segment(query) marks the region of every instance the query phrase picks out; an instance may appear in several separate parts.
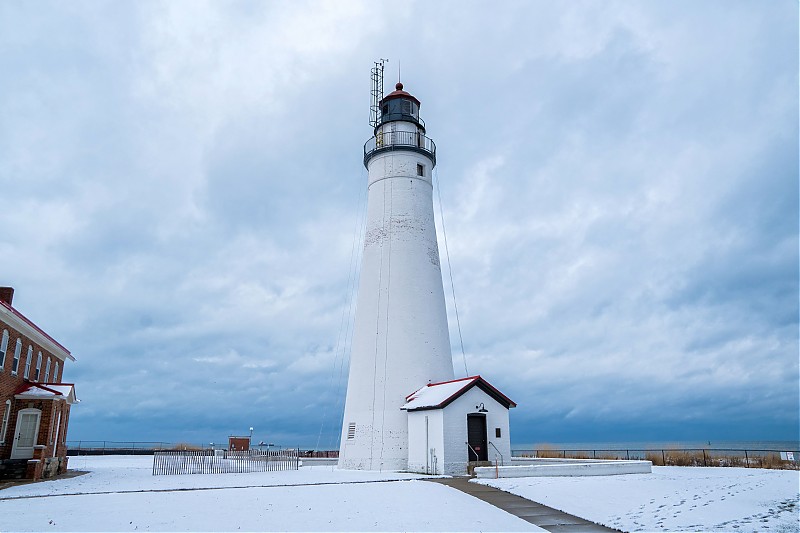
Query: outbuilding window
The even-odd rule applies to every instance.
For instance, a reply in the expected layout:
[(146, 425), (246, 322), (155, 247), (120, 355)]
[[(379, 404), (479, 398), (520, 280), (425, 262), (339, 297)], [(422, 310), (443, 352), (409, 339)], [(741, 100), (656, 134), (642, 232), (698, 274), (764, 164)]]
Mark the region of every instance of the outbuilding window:
[(53, 380), (54, 383), (59, 383), (59, 363), (57, 360), (54, 365), (54, 369)]
[(51, 361), (50, 357), (48, 357), (46, 363), (45, 371), (44, 380), (45, 383), (49, 382), (50, 375)]
[(41, 373), (42, 353), (38, 351), (37, 361), (36, 365), (34, 381), (39, 381), (40, 379)]

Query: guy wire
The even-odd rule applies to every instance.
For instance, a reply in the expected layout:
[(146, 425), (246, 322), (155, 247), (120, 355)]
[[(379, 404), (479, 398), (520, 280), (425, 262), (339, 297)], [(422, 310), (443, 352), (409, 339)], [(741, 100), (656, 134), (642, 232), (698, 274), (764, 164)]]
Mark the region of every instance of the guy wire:
[(440, 183), (438, 169), (434, 169), (434, 175), (440, 212), (440, 218), (442, 222), (442, 231), (445, 247), (450, 281), (457, 326), (465, 371), (465, 376), (469, 376), (465, 353), (462, 333), (460, 323), (453, 278), (452, 269), (446, 232), (444, 216), (439, 183)]
[[(333, 389), (337, 363), (340, 361), (339, 381), (341, 381), (341, 376), (347, 342), (347, 333), (349, 329), (349, 316), (353, 301), (353, 281), (356, 276), (357, 265), (354, 266), (356, 258), (357, 260), (356, 248), (360, 235), (362, 203), (365, 195), (362, 190), (358, 200), (358, 214), (356, 221), (351, 249), (350, 263), (348, 272), (347, 291), (347, 298), (342, 309), (342, 316), (334, 352), (334, 359), (328, 386), (329, 393)], [(318, 450), (327, 416), (328, 401), (324, 403), (323, 414), (315, 450)], [(338, 394), (338, 385), (335, 390)], [(337, 408), (339, 401), (338, 396), (337, 399)], [(341, 359), (338, 357), (341, 351)], [(347, 316), (347, 322), (344, 321)], [(341, 433), (341, 427), (338, 432)]]

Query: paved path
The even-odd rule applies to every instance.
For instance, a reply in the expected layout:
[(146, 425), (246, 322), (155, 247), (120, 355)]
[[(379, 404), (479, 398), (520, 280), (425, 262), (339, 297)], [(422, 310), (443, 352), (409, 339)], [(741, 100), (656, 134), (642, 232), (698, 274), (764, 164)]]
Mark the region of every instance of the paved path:
[(469, 478), (450, 478), (430, 479), (431, 482), (437, 482), (452, 487), (495, 506), (522, 519), (553, 533), (567, 533), (578, 532), (582, 533), (609, 532), (618, 531), (563, 512), (501, 490), (487, 486), (469, 482)]

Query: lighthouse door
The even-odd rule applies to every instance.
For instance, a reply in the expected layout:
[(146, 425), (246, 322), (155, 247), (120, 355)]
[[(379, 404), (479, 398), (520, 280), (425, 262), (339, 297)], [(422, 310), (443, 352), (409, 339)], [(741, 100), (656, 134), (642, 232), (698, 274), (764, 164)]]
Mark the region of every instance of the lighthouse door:
[(468, 452), (469, 461), (488, 461), (486, 418), (485, 414), (467, 414), (467, 430)]

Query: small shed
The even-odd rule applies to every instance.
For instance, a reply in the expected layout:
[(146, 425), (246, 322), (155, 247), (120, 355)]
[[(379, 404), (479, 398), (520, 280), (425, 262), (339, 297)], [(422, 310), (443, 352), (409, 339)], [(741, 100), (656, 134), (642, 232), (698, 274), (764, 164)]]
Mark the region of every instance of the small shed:
[(406, 397), (406, 402), (402, 408), (408, 415), (408, 471), (430, 474), (465, 475), (469, 463), (498, 464), (510, 464), (511, 458), (509, 423), (509, 409), (517, 405), (480, 376), (473, 376), (445, 382), (428, 384)]
[(228, 451), (246, 451), (250, 449), (251, 437), (249, 436), (229, 436), (229, 440)]

